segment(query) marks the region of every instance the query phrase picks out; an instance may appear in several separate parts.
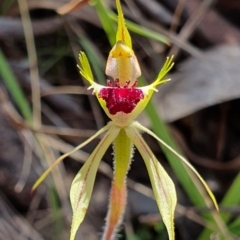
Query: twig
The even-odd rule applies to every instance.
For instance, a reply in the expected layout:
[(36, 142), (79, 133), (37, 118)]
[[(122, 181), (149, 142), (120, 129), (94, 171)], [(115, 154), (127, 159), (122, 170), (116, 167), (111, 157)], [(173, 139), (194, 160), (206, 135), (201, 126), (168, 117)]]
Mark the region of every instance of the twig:
[(41, 125), (41, 109), (40, 92), (39, 75), (38, 70), (38, 66), (37, 57), (34, 39), (31, 21), (28, 9), (27, 1), (25, 0), (18, 0), (19, 7), (21, 15), (25, 38), (28, 55), (30, 71), (31, 85), (32, 93), (33, 115), (33, 119), (32, 123), (34, 127), (40, 127)]

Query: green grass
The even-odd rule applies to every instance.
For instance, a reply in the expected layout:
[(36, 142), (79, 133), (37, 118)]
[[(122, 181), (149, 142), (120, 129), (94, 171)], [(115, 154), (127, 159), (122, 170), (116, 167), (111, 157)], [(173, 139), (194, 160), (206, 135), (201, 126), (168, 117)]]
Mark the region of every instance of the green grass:
[(0, 74), (11, 95), (14, 100), (14, 101), (25, 120), (30, 123), (32, 119), (32, 114), (30, 106), (17, 80), (8, 63), (2, 51), (0, 49), (0, 66), (1, 66), (0, 70)]

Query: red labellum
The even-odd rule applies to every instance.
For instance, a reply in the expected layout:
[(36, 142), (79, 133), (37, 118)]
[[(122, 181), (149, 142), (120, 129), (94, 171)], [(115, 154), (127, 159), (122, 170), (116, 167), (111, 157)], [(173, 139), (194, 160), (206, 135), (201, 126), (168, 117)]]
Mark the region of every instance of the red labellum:
[(114, 115), (119, 112), (123, 112), (127, 114), (132, 112), (133, 110), (140, 100), (144, 98), (144, 95), (142, 90), (138, 88), (135, 88), (136, 83), (133, 87), (128, 87), (128, 82), (126, 82), (126, 86), (122, 87), (120, 87), (117, 83), (117, 81), (115, 81), (115, 86), (112, 85), (114, 84), (109, 83), (107, 84), (111, 87), (102, 88), (99, 92), (99, 98), (101, 98), (106, 102), (106, 106), (108, 110), (111, 115)]

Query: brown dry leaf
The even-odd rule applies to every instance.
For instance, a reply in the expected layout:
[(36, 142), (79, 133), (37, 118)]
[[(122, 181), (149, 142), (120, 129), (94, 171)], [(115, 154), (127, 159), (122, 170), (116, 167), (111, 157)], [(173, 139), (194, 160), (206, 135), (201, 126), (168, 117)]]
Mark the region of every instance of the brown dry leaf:
[(28, 6), (30, 10), (37, 9), (46, 9), (53, 10), (57, 11), (57, 9), (66, 4), (70, 1), (68, 0), (50, 0), (52, 1), (46, 0), (40, 0), (42, 1), (34, 0), (28, 0)]
[(239, 79), (240, 73), (240, 45), (222, 45), (205, 52), (203, 52), (204, 59), (199, 59), (192, 57), (182, 63), (178, 71), (170, 76), (172, 80), (160, 88), (160, 94), (155, 94), (154, 99), (156, 109), (165, 121), (170, 122), (177, 120), (207, 107), (238, 98), (240, 98), (240, 83)]
[[(46, 0), (40, 0), (42, 1), (34, 0), (27, 0), (28, 4), (28, 8), (31, 12), (31, 10), (40, 9), (47, 9), (56, 11), (59, 8), (65, 4), (67, 4), (68, 0), (50, 0), (52, 1)], [(11, 7), (8, 12), (8, 15), (13, 16), (18, 15), (19, 13), (19, 7), (16, 1)]]
[(68, 13), (76, 10), (80, 8), (89, 2), (89, 0), (73, 0), (68, 3), (60, 7), (56, 10), (60, 15), (64, 15)]
[[(50, 0), (52, 1), (46, 0), (40, 0), (42, 1), (34, 0), (28, 0), (28, 6), (29, 10), (40, 9), (46, 9), (53, 10), (62, 15), (78, 9), (89, 2), (89, 0), (71, 0), (73, 1), (65, 0)], [(19, 14), (18, 4), (13, 4), (9, 12), (10, 15), (16, 15), (18, 12)]]

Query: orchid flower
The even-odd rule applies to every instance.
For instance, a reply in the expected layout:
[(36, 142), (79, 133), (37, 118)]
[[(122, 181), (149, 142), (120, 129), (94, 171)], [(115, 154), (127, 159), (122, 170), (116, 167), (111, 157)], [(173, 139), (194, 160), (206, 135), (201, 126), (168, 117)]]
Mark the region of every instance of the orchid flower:
[(110, 51), (106, 67), (106, 75), (113, 79), (107, 81), (107, 86), (100, 85), (94, 81), (91, 69), (85, 53), (81, 52), (79, 56), (80, 66), (79, 65), (80, 74), (87, 80), (90, 85), (89, 89), (92, 89), (100, 104), (111, 121), (90, 138), (69, 152), (60, 157), (50, 168), (43, 173), (33, 187), (34, 190), (46, 177), (55, 166), (66, 157), (83, 147), (104, 132), (105, 134), (102, 139), (83, 166), (77, 174), (72, 183), (70, 193), (70, 199), (73, 211), (72, 225), (71, 227), (70, 240), (74, 240), (77, 231), (85, 216), (91, 197), (94, 183), (99, 164), (108, 147), (112, 144), (114, 153), (114, 170), (109, 202), (109, 206), (106, 220), (106, 224), (102, 238), (104, 240), (114, 240), (119, 227), (123, 220), (123, 215), (125, 210), (127, 198), (126, 176), (130, 167), (133, 155), (133, 151), (134, 145), (140, 153), (146, 165), (156, 202), (167, 230), (168, 234), (170, 240), (174, 240), (174, 215), (177, 199), (175, 187), (171, 179), (154, 155), (150, 148), (141, 136), (141, 132), (145, 132), (149, 134), (175, 154), (195, 173), (202, 183), (212, 200), (216, 208), (218, 208), (215, 198), (208, 186), (196, 170), (192, 167), (188, 161), (169, 146), (151, 131), (135, 121), (136, 117), (143, 111), (154, 93), (158, 91), (157, 86), (170, 80), (170, 79), (162, 80), (173, 66), (173, 57), (168, 57), (156, 79), (152, 84), (142, 87), (137, 87), (138, 83), (137, 80), (141, 74), (141, 71), (136, 57), (132, 48), (131, 38), (126, 27), (120, 3), (120, 0), (116, 0), (116, 4), (118, 13), (118, 27), (116, 37), (116, 43)]

